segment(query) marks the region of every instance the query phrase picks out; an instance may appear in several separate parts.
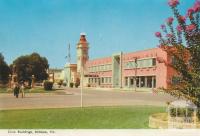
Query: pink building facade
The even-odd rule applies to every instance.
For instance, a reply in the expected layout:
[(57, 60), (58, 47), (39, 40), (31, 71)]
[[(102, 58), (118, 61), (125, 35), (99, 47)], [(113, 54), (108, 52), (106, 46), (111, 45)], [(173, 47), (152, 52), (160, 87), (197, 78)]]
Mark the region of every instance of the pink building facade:
[(167, 88), (171, 82), (172, 80), (173, 74), (175, 73), (167, 64), (171, 62), (171, 60), (169, 56), (168, 56), (166, 52), (159, 48), (151, 48), (153, 49), (149, 49), (135, 52), (127, 53), (123, 53), (121, 52), (113, 55), (109, 57), (96, 59), (94, 60), (88, 60), (85, 66), (85, 74), (86, 72), (85, 77), (87, 77), (87, 82), (88, 86), (94, 87), (117, 88), (163, 88)]
[(172, 83), (173, 77), (175, 73), (173, 69), (168, 66), (172, 61), (170, 56), (166, 52), (159, 48), (155, 48), (139, 51), (128, 53), (119, 52), (108, 57), (95, 59), (93, 60), (89, 59), (89, 44), (86, 39), (86, 35), (83, 33), (81, 33), (80, 39), (77, 45), (77, 64), (73, 64), (77, 67), (73, 70), (76, 71), (76, 77), (71, 76), (74, 75), (69, 71), (72, 71), (70, 67), (67, 67), (66, 72), (67, 76), (66, 81), (72, 82), (74, 79), (83, 77), (83, 85), (93, 87), (116, 88), (129, 88), (133, 89), (142, 88), (168, 88), (171, 83)]

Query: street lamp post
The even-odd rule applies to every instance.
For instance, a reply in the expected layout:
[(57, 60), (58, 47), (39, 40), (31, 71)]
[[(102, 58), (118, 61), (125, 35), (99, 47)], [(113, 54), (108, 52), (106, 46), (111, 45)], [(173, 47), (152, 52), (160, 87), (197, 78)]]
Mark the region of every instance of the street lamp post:
[(9, 74), (9, 88), (13, 87), (11, 86), (12, 76), (13, 75)]
[(34, 87), (34, 83), (35, 77), (36, 76), (32, 75), (32, 82), (31, 85), (33, 89)]
[(80, 70), (81, 78), (81, 109), (83, 106), (83, 82), (84, 70), (83, 57), (82, 55), (81, 60), (82, 60), (81, 63), (81, 72)]
[(136, 78), (137, 74), (137, 65), (138, 67), (137, 60), (137, 56), (135, 59), (135, 92), (137, 88), (137, 76)]
[(83, 66), (81, 66), (81, 109), (83, 106)]

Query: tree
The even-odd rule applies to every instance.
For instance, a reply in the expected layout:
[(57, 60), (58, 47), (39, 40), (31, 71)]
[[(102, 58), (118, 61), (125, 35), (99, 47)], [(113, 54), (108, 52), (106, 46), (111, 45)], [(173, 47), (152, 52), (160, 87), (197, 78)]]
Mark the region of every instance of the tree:
[(47, 59), (45, 57), (41, 57), (38, 53), (31, 53), (33, 54), (18, 57), (13, 63), (13, 67), (15, 64), (16, 69), (17, 77), (18, 82), (23, 81), (27, 81), (31, 82), (32, 78), (32, 75), (34, 75), (35, 79), (35, 81), (42, 81), (47, 79), (48, 77), (47, 70), (49, 67), (49, 65)]
[[(159, 43), (160, 43), (159, 47), (166, 51), (168, 55), (172, 56), (174, 63), (167, 64), (176, 70), (178, 78), (178, 82), (175, 84), (171, 84), (169, 88), (164, 90), (174, 96), (181, 97), (192, 101), (196, 104), (199, 109), (200, 107), (200, 32), (199, 25), (200, 17), (199, 19), (200, 7), (200, 1), (196, 0), (193, 7), (189, 8), (187, 12), (186, 16), (182, 16), (179, 12), (177, 6), (180, 4), (178, 0), (169, 0), (168, 3), (172, 10), (175, 18), (170, 17), (166, 20), (166, 24), (161, 25), (162, 33), (156, 31), (155, 36), (159, 38)], [(176, 19), (178, 26), (174, 29), (174, 18)], [(198, 113), (200, 119), (200, 110)], [(161, 35), (166, 35), (164, 36)]]
[(10, 70), (8, 65), (7, 64), (4, 59), (4, 55), (3, 57), (2, 53), (0, 53), (0, 83), (3, 83), (4, 84), (8, 82)]

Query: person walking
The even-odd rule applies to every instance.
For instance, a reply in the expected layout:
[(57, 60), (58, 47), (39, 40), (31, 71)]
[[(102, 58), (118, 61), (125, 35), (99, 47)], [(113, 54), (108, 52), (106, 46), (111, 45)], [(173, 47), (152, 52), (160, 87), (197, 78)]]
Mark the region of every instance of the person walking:
[(15, 84), (14, 87), (14, 97), (15, 95), (17, 99), (19, 95), (20, 88), (18, 84)]

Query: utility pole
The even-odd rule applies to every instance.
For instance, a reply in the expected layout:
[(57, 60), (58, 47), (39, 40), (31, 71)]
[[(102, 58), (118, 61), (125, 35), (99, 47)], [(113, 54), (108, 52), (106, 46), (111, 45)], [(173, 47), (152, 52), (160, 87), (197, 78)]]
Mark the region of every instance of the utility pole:
[(136, 78), (137, 74), (137, 65), (138, 67), (137, 60), (137, 56), (135, 59), (135, 92), (137, 88), (137, 76)]
[(81, 72), (80, 70), (81, 78), (81, 109), (83, 106), (83, 78), (84, 72), (83, 74), (84, 70), (83, 57), (82, 55), (81, 60)]

